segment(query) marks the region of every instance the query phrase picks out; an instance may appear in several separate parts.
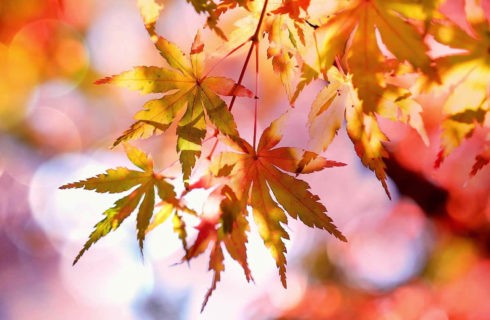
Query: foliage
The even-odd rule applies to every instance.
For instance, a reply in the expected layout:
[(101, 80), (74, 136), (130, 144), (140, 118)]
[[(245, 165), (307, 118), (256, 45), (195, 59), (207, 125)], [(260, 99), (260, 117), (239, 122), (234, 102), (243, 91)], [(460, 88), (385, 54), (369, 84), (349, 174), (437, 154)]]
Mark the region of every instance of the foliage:
[[(285, 229), (288, 215), (310, 227), (324, 229), (341, 240), (347, 240), (333, 223), (319, 197), (309, 191), (309, 185), (296, 176), (344, 164), (324, 159), (319, 154), (327, 149), (345, 120), (347, 132), (362, 163), (375, 173), (389, 197), (385, 160), (388, 154), (385, 145), (388, 140), (380, 125), (382, 118), (405, 123), (417, 131), (424, 142), (430, 144), (421, 115), (423, 110), (417, 99), (417, 94), (450, 90), (445, 100), (441, 139), (442, 143), (436, 166), (476, 130), (487, 132), (487, 141), (476, 158), (470, 175), (475, 175), (490, 159), (489, 109), (490, 105), (490, 35), (488, 18), (478, 0), (466, 0), (465, 11), (471, 30), (463, 30), (438, 11), (441, 1), (372, 0), (334, 1), (333, 11), (321, 16), (310, 16), (309, 9), (313, 0), (283, 0), (279, 3), (271, 3), (267, 0), (224, 0), (218, 3), (208, 0), (188, 0), (197, 13), (207, 15), (207, 26), (224, 41), (234, 45), (224, 59), (250, 44), (238, 81), (220, 76), (209, 76), (215, 66), (204, 68), (205, 46), (198, 31), (187, 58), (176, 45), (156, 33), (156, 24), (164, 5), (153, 0), (138, 0), (144, 23), (152, 41), (170, 68), (141, 67), (99, 80), (95, 84), (110, 83), (146, 94), (162, 92), (161, 98), (148, 101), (135, 116), (136, 122), (115, 141), (114, 146), (130, 140), (150, 137), (165, 132), (173, 122), (177, 123), (177, 148), (186, 190), (179, 195), (163, 174), (153, 172), (153, 161), (143, 152), (125, 143), (127, 156), (142, 172), (119, 167), (89, 179), (65, 185), (60, 188), (82, 188), (99, 192), (119, 193), (136, 188), (108, 209), (74, 262), (95, 242), (117, 227), (139, 206), (137, 217), (137, 237), (142, 251), (145, 234), (173, 215), (174, 230), (181, 239), (186, 253), (182, 260), (191, 260), (211, 246), (209, 269), (214, 272), (213, 283), (204, 301), (203, 309), (224, 270), (223, 244), (231, 257), (242, 266), (247, 280), (253, 279), (248, 266), (246, 245), (249, 228), (249, 206), (262, 239), (276, 262), (283, 286), (286, 287), (286, 248), (283, 241), (289, 237)], [(282, 137), (282, 129), (287, 119), (286, 113), (264, 130), (257, 144), (257, 112), (261, 98), (241, 84), (254, 51), (256, 60), (256, 80), (259, 73), (259, 44), (268, 40), (267, 55), (284, 88), (292, 106), (306, 86), (322, 78), (324, 85), (310, 106), (299, 106), (309, 114), (308, 122), (310, 137), (307, 151), (291, 147), (276, 147)], [(254, 98), (255, 114), (253, 143), (249, 143), (240, 136), (232, 112), (236, 97)], [(210, 198), (220, 202), (212, 217), (192, 211), (185, 206), (185, 197), (196, 188), (211, 189)], [(218, 25), (220, 19), (232, 10), (240, 10), (247, 15), (236, 30), (226, 33)], [(215, 138), (207, 173), (193, 173), (197, 161), (202, 161), (201, 146), (208, 133), (207, 141)], [(428, 36), (441, 44), (464, 50), (460, 53), (433, 58), (429, 54)], [(200, 220), (197, 237), (192, 245), (187, 246), (185, 215), (196, 215)], [(213, 154), (219, 142), (235, 150)], [(407, 85), (402, 79), (407, 76), (417, 76), (417, 84)], [(154, 215), (156, 188), (162, 210)], [(231, 102), (227, 104), (220, 96), (231, 96)]]

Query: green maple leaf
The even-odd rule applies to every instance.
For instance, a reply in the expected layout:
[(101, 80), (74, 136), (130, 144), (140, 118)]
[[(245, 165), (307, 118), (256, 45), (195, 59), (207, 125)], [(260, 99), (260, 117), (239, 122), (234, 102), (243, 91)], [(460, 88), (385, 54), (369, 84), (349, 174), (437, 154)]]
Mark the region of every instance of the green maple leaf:
[(177, 145), (177, 150), (180, 154), (179, 158), (186, 184), (196, 160), (201, 155), (201, 145), (206, 133), (206, 117), (223, 134), (237, 139), (238, 134), (233, 117), (226, 104), (218, 95), (231, 96), (253, 97), (252, 92), (228, 78), (220, 77), (210, 77), (203, 75), (204, 45), (197, 34), (190, 53), (190, 59), (186, 59), (182, 51), (175, 45), (162, 37), (158, 37), (155, 44), (172, 69), (153, 67), (136, 67), (132, 70), (121, 74), (99, 80), (95, 84), (112, 83), (133, 90), (139, 90), (142, 94), (153, 93), (166, 93), (162, 98), (149, 101), (143, 106), (143, 110), (135, 115), (136, 122), (115, 141), (114, 146), (124, 141), (140, 138), (146, 138), (156, 133), (163, 132), (168, 128), (185, 107), (185, 112), (178, 122), (177, 131), (178, 138)]
[(137, 236), (140, 248), (142, 251), (146, 232), (153, 214), (155, 203), (155, 189), (156, 187), (158, 197), (164, 202), (174, 207), (179, 207), (178, 202), (173, 186), (164, 179), (164, 177), (154, 172), (152, 159), (141, 151), (125, 143), (126, 153), (131, 162), (143, 171), (132, 170), (122, 167), (107, 170), (105, 174), (100, 174), (94, 177), (61, 186), (60, 189), (82, 188), (89, 190), (93, 190), (100, 193), (119, 193), (124, 192), (136, 187), (129, 195), (117, 200), (112, 208), (108, 209), (103, 213), (106, 217), (96, 225), (88, 240), (75, 259), (73, 264), (77, 263), (81, 257), (92, 245), (111, 231), (116, 230), (127, 217), (139, 206), (137, 217)]

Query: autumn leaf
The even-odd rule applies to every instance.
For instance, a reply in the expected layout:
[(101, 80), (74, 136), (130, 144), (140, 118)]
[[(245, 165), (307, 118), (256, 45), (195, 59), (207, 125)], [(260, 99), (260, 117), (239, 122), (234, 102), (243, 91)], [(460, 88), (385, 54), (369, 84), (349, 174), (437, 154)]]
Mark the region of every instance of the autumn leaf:
[(153, 67), (136, 67), (132, 70), (118, 75), (99, 80), (95, 84), (111, 83), (132, 90), (139, 90), (142, 94), (153, 93), (165, 93), (162, 98), (149, 101), (143, 106), (143, 110), (135, 115), (136, 122), (115, 141), (114, 146), (124, 141), (140, 138), (146, 138), (154, 134), (165, 131), (182, 111), (186, 110), (178, 122), (177, 131), (177, 149), (186, 184), (196, 160), (201, 155), (201, 145), (206, 133), (206, 117), (222, 134), (237, 138), (238, 134), (233, 117), (225, 103), (218, 95), (248, 97), (253, 97), (252, 92), (230, 79), (222, 77), (209, 77), (203, 74), (204, 55), (203, 51), (204, 45), (201, 41), (198, 33), (192, 46), (189, 59), (185, 58), (183, 53), (177, 46), (163, 38), (159, 36), (155, 44), (172, 69)]
[[(381, 116), (391, 120), (407, 123), (417, 131), (426, 145), (429, 143), (421, 115), (422, 107), (413, 99), (411, 91), (396, 85), (390, 78), (407, 70), (403, 63), (408, 62), (413, 70), (420, 70), (436, 81), (438, 77), (426, 53), (428, 49), (423, 40), (423, 36), (407, 20), (410, 11), (410, 18), (423, 20), (427, 17), (429, 9), (436, 5), (410, 3), (403, 1), (370, 1), (358, 0), (340, 2), (339, 7), (329, 20), (316, 31), (318, 37), (323, 38), (324, 44), (320, 51), (319, 66), (303, 64), (301, 79), (293, 96), (293, 102), (305, 86), (322, 75), (328, 84), (318, 95), (313, 103), (309, 116), (310, 136), (310, 148), (316, 152), (322, 152), (327, 148), (341, 125), (344, 115), (347, 123), (347, 131), (363, 164), (375, 172), (376, 176), (381, 182), (388, 196), (390, 196), (386, 181), (385, 165), (382, 159), (388, 155), (382, 144), (388, 140), (379, 127), (376, 117)], [(397, 59), (389, 59), (383, 55), (377, 35), (378, 31), (382, 42)], [(348, 77), (341, 75), (336, 68), (330, 68), (336, 58), (338, 68), (347, 67)], [(419, 10), (416, 15), (412, 11), (415, 7)]]
[(303, 61), (301, 56), (304, 52), (306, 47), (306, 34), (304, 28), (306, 24), (304, 18), (300, 16), (301, 11), (306, 12), (310, 4), (310, 0), (284, 0), (279, 7), (271, 11), (271, 15), (266, 17), (263, 32), (268, 34), (269, 46), (268, 45), (267, 55), (271, 60), (274, 72), (278, 73), (291, 105), (295, 102), (293, 86), (292, 86), (298, 66), (302, 65)]
[(73, 264), (76, 264), (81, 257), (92, 245), (111, 231), (116, 230), (121, 224), (139, 205), (139, 209), (137, 215), (137, 236), (141, 252), (143, 249), (143, 244), (148, 226), (153, 215), (155, 200), (155, 188), (160, 199), (169, 204), (177, 203), (173, 186), (165, 180), (165, 177), (153, 171), (153, 163), (152, 159), (138, 149), (128, 144), (124, 144), (125, 148), (126, 154), (131, 162), (143, 171), (132, 170), (122, 167), (107, 170), (105, 174), (100, 174), (94, 177), (61, 186), (60, 189), (64, 189), (81, 188), (89, 190), (93, 190), (100, 193), (121, 193), (137, 187), (126, 196), (116, 201), (114, 206), (104, 212), (105, 218), (95, 225), (95, 229), (92, 233), (82, 249), (74, 260)]
[[(222, 29), (218, 27), (218, 21), (221, 13), (218, 10), (218, 5), (214, 1), (210, 0), (185, 0), (193, 6), (194, 10), (198, 13), (202, 13), (207, 14), (207, 18), (206, 23), (208, 27), (224, 40), (228, 40), (226, 36)], [(243, 1), (236, 1), (230, 0), (233, 2), (243, 3)]]
[[(290, 147), (284, 147), (274, 148), (280, 141), (282, 137), (281, 131), (287, 116), (282, 116), (271, 124), (263, 133), (260, 139), (256, 150), (244, 140), (233, 141), (227, 139), (228, 143), (239, 152), (224, 152), (215, 157), (209, 169), (215, 176), (224, 170), (230, 171), (227, 183), (238, 197), (236, 202), (244, 211), (247, 204), (251, 205), (255, 221), (262, 239), (276, 261), (283, 286), (286, 287), (286, 248), (283, 240), (290, 238), (283, 226), (287, 223), (287, 214), (294, 219), (298, 218), (308, 226), (326, 230), (341, 240), (346, 241), (345, 237), (332, 222), (331, 218), (326, 215), (326, 209), (319, 201), (319, 197), (309, 192), (309, 184), (286, 173), (300, 174), (318, 171), (328, 167), (343, 166), (343, 163), (327, 160), (312, 152)], [(271, 191), (276, 199), (272, 198)]]
[(201, 223), (196, 227), (198, 234), (193, 244), (189, 249), (183, 260), (189, 261), (203, 253), (211, 245), (211, 250), (209, 264), (209, 270), (214, 272), (213, 277), (212, 284), (205, 297), (201, 311), (203, 310), (216, 286), (220, 279), (221, 272), (225, 270), (222, 244), (230, 256), (242, 266), (247, 281), (253, 280), (250, 270), (248, 266), (246, 249), (247, 237), (247, 233), (249, 230), (249, 225), (246, 218), (247, 214), (246, 210), (242, 210), (237, 203), (238, 199), (232, 189), (226, 185), (222, 185), (214, 190), (208, 199), (220, 198), (219, 207), (212, 217), (201, 217)]
[(420, 4), (404, 1), (380, 0), (369, 1), (365, 0), (356, 0), (354, 1), (343, 1), (338, 10), (318, 31), (323, 37), (324, 44), (320, 51), (321, 61), (320, 70), (329, 70), (336, 57), (346, 57), (348, 71), (352, 76), (353, 85), (358, 91), (358, 95), (365, 113), (377, 112), (386, 87), (384, 76), (388, 59), (383, 55), (375, 33), (379, 32), (381, 41), (399, 62), (408, 62), (415, 70), (419, 70), (437, 80), (436, 70), (431, 66), (431, 60), (426, 53), (429, 49), (423, 40), (423, 36), (414, 26), (410, 25), (404, 15), (408, 11), (428, 9)]
[(222, 15), (230, 10), (240, 7), (242, 7), (248, 10), (248, 4), (249, 0), (221, 0), (217, 5), (215, 12), (217, 19)]
[(146, 229), (146, 234), (154, 230), (154, 229), (168, 220), (172, 217), (171, 220), (173, 226), (173, 230), (177, 235), (181, 241), (183, 248), (186, 253), (188, 252), (186, 224), (182, 215), (182, 213), (186, 213), (194, 216), (198, 216), (198, 213), (193, 210), (189, 208), (184, 204), (182, 199), (168, 199), (162, 201), (155, 206), (160, 209), (153, 216), (153, 218)]
[[(345, 118), (347, 132), (354, 145), (355, 149), (363, 164), (374, 172), (376, 176), (380, 181), (387, 194), (391, 198), (386, 181), (385, 165), (383, 159), (388, 156), (382, 143), (389, 141), (379, 128), (377, 117), (373, 114), (363, 113), (362, 104), (352, 83), (352, 75), (344, 76), (337, 68), (333, 67), (327, 72), (328, 82), (315, 99), (311, 107), (308, 120), (310, 137), (309, 144), (309, 149), (319, 153), (326, 150), (339, 130)], [(403, 89), (389, 85), (383, 94), (383, 98), (379, 102), (379, 114), (385, 118), (406, 123), (413, 127), (420, 135), (424, 142), (428, 145), (428, 138), (420, 114), (422, 107), (407, 95), (403, 97)], [(317, 77), (319, 72), (306, 71)], [(312, 81), (308, 77), (304, 81)]]
[[(202, 13), (207, 14), (207, 26), (223, 39), (226, 40), (226, 36), (222, 30), (217, 25), (221, 12), (218, 11), (218, 5), (212, 0), (185, 0), (191, 4), (195, 11), (200, 14)], [(159, 4), (160, 0), (137, 0), (138, 6), (144, 19), (145, 25), (151, 36), (156, 36), (154, 28), (157, 19), (158, 19), (160, 12), (163, 8), (163, 4)], [(226, 0), (227, 3), (230, 3), (230, 6), (235, 6), (245, 1), (241, 0)]]
[[(261, 39), (267, 36), (267, 57), (270, 58), (274, 72), (278, 74), (291, 104), (294, 91), (292, 86), (297, 67), (301, 65), (301, 54), (306, 48), (304, 25), (304, 20), (299, 18), (296, 20), (292, 18), (287, 14), (289, 9), (276, 3), (261, 1), (251, 1), (248, 6), (249, 14), (235, 23), (236, 29), (230, 33), (229, 40), (227, 46), (231, 48), (235, 48), (239, 45), (247, 41), (256, 41), (261, 43)], [(259, 30), (257, 40), (252, 39), (264, 7), (266, 5), (266, 12)], [(278, 9), (281, 13), (274, 14)]]
[(137, 4), (140, 9), (141, 15), (142, 15), (145, 26), (151, 36), (155, 34), (155, 26), (160, 14), (164, 7), (163, 3), (161, 4), (155, 0), (137, 0)]
[(268, 58), (271, 58), (273, 69), (276, 73), (278, 73), (289, 100), (292, 101), (293, 93), (292, 84), (294, 73), (294, 68), (297, 64), (297, 61), (295, 57), (297, 50), (297, 44), (292, 26), (294, 26), (288, 18), (280, 15), (271, 17), (268, 20), (264, 31), (268, 33), (269, 45), (267, 52)]
[(474, 165), (473, 163), (472, 169), (470, 173), (470, 177), (475, 176), (482, 168), (490, 163), (490, 132), (489, 132), (486, 137), (484, 146), (483, 147), (481, 152), (475, 156)]
[(475, 35), (468, 34), (455, 24), (447, 20), (441, 20), (433, 23), (429, 31), (437, 41), (450, 47), (465, 50), (461, 54), (457, 54), (440, 57), (435, 61), (445, 87), (449, 89), (449, 94), (443, 108), (446, 118), (442, 125), (443, 131), (441, 135), (442, 144), (440, 152), (436, 161), (436, 167), (456, 148), (461, 144), (463, 140), (471, 136), (477, 125), (485, 126), (484, 121), (490, 110), (490, 53), (488, 49), (490, 45), (490, 32), (489, 25), (482, 8), (477, 1), (467, 0), (465, 6), (466, 15)]
[(272, 11), (273, 14), (287, 14), (292, 19), (302, 21), (300, 17), (301, 11), (305, 12), (306, 13), (310, 4), (310, 0), (282, 0), (282, 3), (280, 7)]
[(311, 67), (308, 63), (304, 62), (302, 65), (301, 70), (301, 76), (300, 80), (297, 85), (294, 93), (291, 99), (291, 104), (295, 104), (294, 103), (303, 89), (308, 85), (314, 80), (318, 79), (318, 78), (320, 74), (315, 68)]

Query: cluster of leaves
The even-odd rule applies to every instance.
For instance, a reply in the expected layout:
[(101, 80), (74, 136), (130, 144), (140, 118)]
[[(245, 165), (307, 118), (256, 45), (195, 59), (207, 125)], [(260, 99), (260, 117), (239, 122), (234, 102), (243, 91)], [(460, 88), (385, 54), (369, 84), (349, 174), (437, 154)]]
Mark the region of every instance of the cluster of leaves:
[[(309, 191), (309, 185), (296, 176), (344, 164), (324, 159), (319, 154), (327, 149), (345, 119), (347, 132), (363, 164), (374, 172), (389, 196), (384, 160), (387, 155), (384, 145), (388, 140), (378, 124), (379, 117), (405, 123), (417, 130), (424, 142), (429, 143), (421, 115), (422, 108), (413, 97), (421, 89), (403, 87), (397, 79), (400, 75), (418, 73), (424, 91), (446, 85), (453, 86), (443, 106), (447, 116), (442, 126), (442, 149), (437, 164), (477, 128), (489, 129), (490, 34), (488, 22), (477, 0), (466, 0), (465, 8), (473, 33), (468, 34), (437, 11), (441, 1), (369, 0), (336, 1), (334, 10), (324, 17), (309, 16), (310, 0), (286, 0), (273, 4), (266, 0), (226, 0), (216, 3), (211, 0), (188, 0), (198, 13), (208, 14), (207, 25), (225, 41), (236, 45), (225, 58), (246, 44), (251, 43), (238, 82), (228, 78), (208, 75), (214, 68), (204, 68), (204, 46), (198, 32), (187, 57), (177, 46), (155, 32), (155, 26), (164, 5), (152, 0), (137, 0), (145, 25), (151, 39), (169, 67), (137, 67), (121, 74), (99, 80), (96, 84), (110, 83), (146, 94), (162, 92), (162, 98), (148, 101), (135, 116), (136, 122), (115, 141), (114, 146), (123, 143), (128, 157), (141, 171), (118, 168), (89, 179), (65, 185), (60, 188), (83, 188), (100, 192), (120, 193), (135, 188), (130, 194), (115, 202), (115, 206), (104, 212), (105, 218), (99, 223), (75, 261), (95, 242), (117, 227), (139, 206), (137, 217), (137, 237), (142, 251), (145, 234), (172, 216), (175, 231), (182, 241), (185, 252), (183, 260), (191, 260), (211, 247), (209, 269), (214, 271), (213, 283), (204, 301), (203, 309), (224, 269), (223, 245), (233, 259), (242, 266), (247, 280), (253, 279), (248, 267), (246, 246), (249, 227), (248, 205), (261, 237), (276, 262), (282, 282), (286, 288), (286, 248), (283, 241), (289, 237), (284, 227), (287, 222), (287, 215), (309, 226), (326, 230), (340, 240), (347, 240), (333, 223), (320, 199)], [(264, 131), (256, 145), (256, 116), (253, 145), (241, 138), (231, 111), (236, 97), (254, 98), (256, 113), (259, 101), (257, 94), (241, 85), (249, 61), (254, 48), (258, 59), (260, 41), (268, 40), (267, 54), (284, 87), (292, 106), (304, 88), (321, 77), (325, 86), (315, 98), (310, 109), (308, 123), (310, 132), (309, 151), (288, 147), (275, 147), (280, 142), (287, 113), (276, 120)], [(153, 171), (152, 159), (125, 142), (148, 137), (165, 132), (173, 122), (177, 122), (177, 148), (186, 190), (178, 196), (167, 177)], [(204, 137), (213, 131), (209, 138), (235, 149), (214, 155), (206, 173), (189, 183), (196, 163), (200, 158)], [(220, 203), (212, 214), (198, 214), (185, 206), (185, 197), (196, 188), (213, 189), (208, 200)], [(237, 24), (241, 27), (227, 35), (218, 27), (219, 18), (230, 10), (245, 10), (249, 15)], [(438, 42), (455, 48), (464, 49), (464, 53), (431, 59), (425, 39), (430, 35)], [(197, 239), (188, 247), (185, 214), (200, 218)], [(477, 158), (471, 174), (476, 174), (490, 159), (490, 139)], [(316, 48), (314, 61), (309, 61), (308, 48)], [(161, 201), (156, 206), (160, 209), (155, 215), (155, 188)], [(231, 102), (227, 105), (220, 96), (232, 96)], [(465, 90), (471, 90), (473, 96), (461, 95)]]

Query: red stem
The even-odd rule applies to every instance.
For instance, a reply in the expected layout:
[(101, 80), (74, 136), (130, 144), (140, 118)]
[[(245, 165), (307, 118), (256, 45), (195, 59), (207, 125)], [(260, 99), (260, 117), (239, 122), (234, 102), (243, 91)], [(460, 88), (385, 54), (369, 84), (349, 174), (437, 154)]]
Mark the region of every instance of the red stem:
[(172, 167), (179, 162), (179, 159), (176, 160), (172, 162), (172, 163), (168, 165), (164, 168), (160, 170), (157, 174), (160, 175), (164, 174), (162, 173), (164, 172), (171, 168)]
[(253, 150), (255, 150), (256, 146), (256, 141), (257, 123), (258, 103), (258, 90), (259, 70), (259, 42), (258, 40), (255, 44), (255, 56), (256, 64), (255, 85), (255, 98), (254, 119), (254, 124), (253, 145)]
[[(249, 62), (253, 48), (255, 43), (252, 41), (250, 48), (247, 54), (247, 56), (241, 71), (238, 81), (234, 86), (233, 91), (235, 91), (236, 87), (240, 86), (242, 82), (243, 78)], [(233, 95), (230, 103), (229, 110), (230, 111), (232, 110), (234, 103), (236, 99), (236, 95)]]
[(214, 64), (206, 74), (202, 77), (203, 79), (207, 77), (216, 67), (218, 65), (227, 58), (235, 52), (245, 45), (248, 41), (242, 43), (241, 44), (232, 50), (219, 60)]
[[(249, 40), (251, 44), (237, 82), (234, 86), (233, 92), (236, 87), (240, 86), (243, 80), (246, 69), (250, 60), (253, 49), (256, 47), (256, 78), (255, 101), (254, 126), (254, 131), (253, 144), (255, 149), (256, 140), (257, 122), (258, 98), (257, 99), (258, 87), (259, 62), (258, 51), (259, 35), (261, 26), (264, 18), (268, 2), (268, 0), (265, 0), (262, 10), (255, 32)], [(218, 139), (217, 138), (208, 157), (209, 160), (217, 147)], [(223, 58), (217, 64), (230, 55), (243, 46), (246, 42), (234, 49)], [(231, 111), (233, 107), (234, 103), (236, 99), (236, 95), (233, 95), (229, 107), (229, 111)], [(216, 130), (215, 133), (210, 139), (218, 136)], [(206, 75), (212, 70), (213, 70), (216, 65), (211, 68)]]
[[(238, 81), (235, 85), (235, 88), (241, 85), (243, 78), (249, 62), (255, 43), (257, 43), (259, 38), (260, 29), (264, 18), (268, 2), (268, 0), (265, 0), (264, 5), (262, 9), (261, 15), (258, 22), (256, 29), (250, 40), (252, 43), (249, 50), (245, 61), (240, 74)], [(229, 110), (231, 111), (233, 107), (234, 103), (236, 99), (236, 95), (233, 95), (232, 99), (230, 103)]]
[(212, 156), (213, 155), (219, 141), (220, 140), (216, 139), (210, 152), (208, 156), (207, 157), (208, 160), (211, 160)]
[(339, 59), (338, 56), (335, 56), (335, 60), (338, 68), (342, 75), (345, 76), (345, 73), (343, 69)]

